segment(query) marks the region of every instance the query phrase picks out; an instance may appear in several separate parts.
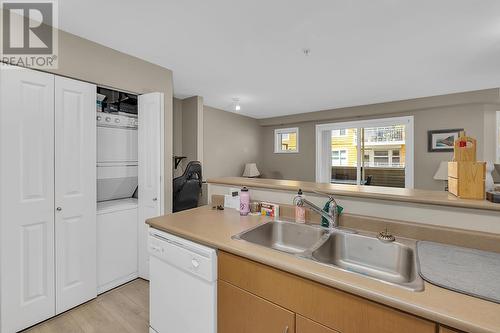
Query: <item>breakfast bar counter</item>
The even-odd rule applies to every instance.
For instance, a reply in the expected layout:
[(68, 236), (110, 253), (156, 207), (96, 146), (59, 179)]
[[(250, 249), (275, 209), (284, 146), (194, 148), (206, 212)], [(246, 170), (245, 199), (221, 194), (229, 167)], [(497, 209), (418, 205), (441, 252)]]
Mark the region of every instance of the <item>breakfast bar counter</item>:
[(288, 180), (267, 179), (259, 178), (229, 177), (207, 179), (209, 184), (241, 187), (242, 186), (252, 188), (298, 192), (298, 188), (305, 192), (318, 192), (340, 196), (384, 200), (396, 202), (403, 202), (419, 204), (465, 208), (476, 209), (500, 212), (500, 204), (493, 203), (485, 200), (481, 200), (461, 199), (445, 191), (436, 191), (374, 186), (364, 186), (344, 184), (333, 184)]

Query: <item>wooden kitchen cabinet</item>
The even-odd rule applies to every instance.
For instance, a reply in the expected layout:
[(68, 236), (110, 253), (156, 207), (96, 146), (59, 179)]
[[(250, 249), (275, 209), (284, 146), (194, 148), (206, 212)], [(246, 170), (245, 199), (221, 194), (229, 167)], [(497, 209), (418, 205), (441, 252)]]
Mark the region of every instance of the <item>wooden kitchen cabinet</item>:
[(232, 285), (223, 281), (218, 281), (218, 333), (295, 333), (295, 315), (294, 313)]
[(339, 332), (328, 328), (328, 327), (322, 325), (299, 315), (296, 315), (296, 333), (339, 333)]
[[(437, 324), (426, 320), (368, 300), (297, 276), (286, 272), (227, 253), (220, 251), (218, 257), (218, 271), (220, 283), (225, 286), (226, 282), (245, 291), (246, 299), (252, 299), (249, 295), (266, 300), (305, 318), (309, 319), (327, 328), (332, 332), (351, 333), (436, 333)], [(241, 311), (227, 298), (233, 297), (223, 290), (219, 294), (219, 323), (234, 323), (231, 329), (236, 329), (237, 322), (243, 322), (248, 325), (249, 318), (257, 318), (253, 313), (269, 313), (269, 310), (263, 310), (253, 309), (249, 311)], [(237, 332), (239, 330), (219, 330), (219, 333)], [(252, 302), (252, 307), (259, 307), (261, 303)], [(304, 326), (311, 323), (304, 323), (299, 319), (303, 332)], [(231, 316), (239, 316), (233, 320)], [(238, 332), (254, 332), (240, 330)], [(240, 306), (251, 307), (244, 304)], [(308, 333), (314, 331), (307, 329)], [(294, 331), (290, 329), (289, 333)]]

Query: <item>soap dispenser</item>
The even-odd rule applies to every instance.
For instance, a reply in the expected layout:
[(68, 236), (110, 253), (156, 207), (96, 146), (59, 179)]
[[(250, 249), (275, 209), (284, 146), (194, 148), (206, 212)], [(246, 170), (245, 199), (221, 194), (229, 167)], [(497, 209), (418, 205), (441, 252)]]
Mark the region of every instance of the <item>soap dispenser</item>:
[[(298, 223), (305, 223), (306, 221), (305, 217), (306, 213), (305, 207), (303, 206), (301, 206), (295, 205), (295, 221)], [(295, 198), (303, 198), (303, 193), (301, 189), (300, 188)], [(294, 203), (295, 201), (297, 199), (294, 199)]]

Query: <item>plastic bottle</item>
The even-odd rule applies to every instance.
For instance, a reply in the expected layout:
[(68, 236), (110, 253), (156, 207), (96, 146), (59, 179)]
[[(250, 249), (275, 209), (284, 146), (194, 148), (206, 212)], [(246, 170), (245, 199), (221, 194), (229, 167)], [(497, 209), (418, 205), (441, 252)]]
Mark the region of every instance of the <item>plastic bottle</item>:
[(250, 197), (248, 189), (245, 187), (244, 186), (241, 190), (240, 197), (240, 215), (242, 216), (246, 216), (249, 214), (250, 210)]
[[(295, 208), (295, 219), (297, 223), (305, 223), (306, 221), (305, 217), (306, 213), (306, 211), (305, 207), (296, 205)], [(296, 198), (301, 198), (303, 197), (303, 193), (301, 189), (299, 189), (298, 194), (297, 192)]]

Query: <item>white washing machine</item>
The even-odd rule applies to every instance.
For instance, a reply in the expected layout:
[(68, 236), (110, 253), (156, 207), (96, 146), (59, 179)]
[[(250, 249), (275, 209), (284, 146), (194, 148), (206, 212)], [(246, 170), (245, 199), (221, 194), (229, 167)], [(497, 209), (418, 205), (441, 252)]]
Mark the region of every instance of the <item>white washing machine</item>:
[(134, 279), (138, 277), (138, 200), (136, 195), (138, 186), (138, 122), (136, 116), (132, 116), (97, 112), (97, 215), (97, 269), (98, 293), (102, 293)]
[(97, 272), (98, 294), (102, 293), (132, 280), (138, 277), (138, 230), (137, 226), (138, 216), (138, 210), (137, 199), (131, 198), (126, 199), (116, 200), (97, 203)]

